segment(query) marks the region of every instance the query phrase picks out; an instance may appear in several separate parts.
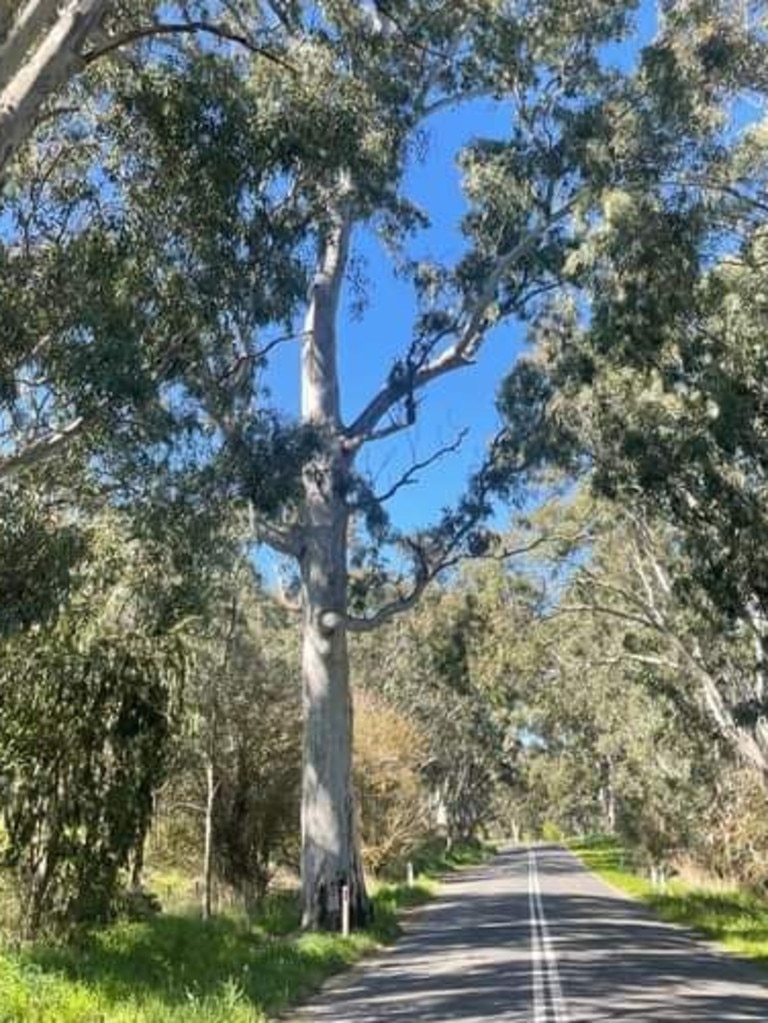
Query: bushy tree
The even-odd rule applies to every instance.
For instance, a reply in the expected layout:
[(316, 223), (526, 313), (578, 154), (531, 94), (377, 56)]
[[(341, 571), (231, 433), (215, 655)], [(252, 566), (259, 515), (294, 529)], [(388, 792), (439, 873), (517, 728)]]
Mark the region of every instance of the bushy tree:
[(356, 705), (354, 741), (354, 781), (361, 823), (362, 851), (366, 869), (375, 874), (402, 865), (408, 854), (429, 836), (432, 824), (428, 803), (428, 793), (422, 773), (426, 750), (425, 739), (415, 724), (373, 693), (364, 692), (359, 695)]
[(169, 619), (169, 602), (158, 601), (159, 586), (147, 593), (146, 576), (158, 570), (157, 552), (127, 536), (119, 520), (107, 519), (82, 530), (86, 554), (77, 565), (77, 579), (54, 617), (9, 632), (2, 641), (0, 756), (3, 784), (0, 795), (6, 838), (5, 865), (12, 869), (21, 893), (23, 930), (33, 934), (43, 925), (67, 925), (109, 918), (115, 911), (130, 866), (140, 853), (152, 810), (153, 792), (164, 778), (176, 725), (186, 660), (182, 646), (183, 606)]
[[(665, 30), (643, 55), (639, 83), (650, 87), (633, 105), (630, 92), (620, 101), (610, 130), (611, 146), (620, 154), (626, 174), (601, 193), (602, 216), (586, 222), (566, 262), (564, 279), (570, 289), (543, 311), (532, 332), (536, 351), (514, 369), (502, 392), (502, 406), (510, 420), (512, 463), (547, 464), (589, 474), (593, 489), (625, 510), (634, 580), (621, 595), (621, 582), (603, 591), (603, 604), (618, 601), (622, 614), (638, 616), (659, 638), (665, 629), (683, 673), (696, 675), (715, 722), (753, 763), (765, 768), (764, 673), (766, 624), (764, 378), (766, 137), (763, 123), (744, 112), (744, 105), (765, 101), (764, 6), (751, 8), (752, 23), (733, 17), (731, 5), (671, 4)], [(657, 153), (652, 164), (643, 154), (651, 143)]]

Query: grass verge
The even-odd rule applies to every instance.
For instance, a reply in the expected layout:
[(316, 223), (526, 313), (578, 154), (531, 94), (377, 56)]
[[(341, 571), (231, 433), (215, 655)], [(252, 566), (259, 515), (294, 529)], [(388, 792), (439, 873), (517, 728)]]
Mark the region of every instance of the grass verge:
[(295, 898), (277, 897), (267, 902), (263, 916), (254, 922), (235, 917), (220, 917), (206, 924), (193, 916), (163, 914), (141, 922), (124, 922), (79, 936), (75, 942), (65, 945), (36, 945), (0, 953), (0, 1023), (261, 1023), (270, 1015), (299, 1001), (330, 975), (398, 935), (397, 913), (427, 900), (437, 892), (437, 875), (455, 866), (481, 862), (488, 855), (481, 846), (458, 848), (450, 858), (431, 850), (424, 854), (414, 887), (389, 882), (374, 885), (375, 921), (370, 929), (344, 938), (335, 934), (297, 934), (297, 904)]
[(768, 969), (768, 901), (755, 894), (739, 888), (709, 888), (673, 879), (661, 890), (631, 866), (631, 857), (619, 842), (611, 838), (598, 836), (569, 842), (568, 846), (586, 866), (612, 885), (643, 901), (664, 921), (684, 925), (717, 942), (729, 951), (754, 960)]

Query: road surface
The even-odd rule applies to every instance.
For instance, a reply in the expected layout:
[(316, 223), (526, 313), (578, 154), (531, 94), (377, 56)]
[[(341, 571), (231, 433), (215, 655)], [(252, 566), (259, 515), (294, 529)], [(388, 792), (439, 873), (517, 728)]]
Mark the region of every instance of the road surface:
[(684, 931), (656, 921), (642, 906), (618, 894), (584, 869), (572, 855), (554, 846), (505, 852), (486, 865), (448, 879), (441, 897), (415, 914), (400, 941), (388, 951), (343, 975), (295, 1017), (295, 1023), (600, 1023), (619, 1020), (635, 1023), (736, 1023), (741, 1020), (768, 1023), (768, 974), (696, 941)]

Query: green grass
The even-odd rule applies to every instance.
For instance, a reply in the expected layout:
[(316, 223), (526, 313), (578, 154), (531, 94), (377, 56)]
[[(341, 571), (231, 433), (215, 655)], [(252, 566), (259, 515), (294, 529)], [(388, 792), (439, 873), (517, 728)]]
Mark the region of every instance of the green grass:
[(229, 915), (206, 923), (193, 916), (164, 914), (139, 922), (121, 922), (107, 928), (82, 934), (68, 944), (38, 944), (0, 953), (0, 1023), (260, 1023), (268, 1016), (300, 1000), (330, 975), (398, 935), (397, 913), (431, 898), (437, 890), (436, 874), (454, 865), (480, 862), (487, 853), (475, 846), (445, 859), (432, 850), (413, 888), (392, 882), (374, 885), (375, 920), (370, 929), (344, 938), (334, 934), (299, 934), (297, 897), (283, 894), (269, 899), (262, 914), (255, 922)]
[(599, 836), (568, 843), (571, 850), (592, 870), (612, 885), (643, 901), (663, 920), (689, 927), (704, 936), (717, 942), (730, 951), (755, 960), (768, 969), (768, 902), (755, 893), (736, 888), (694, 885), (674, 878), (661, 889), (655, 886), (633, 866), (631, 855), (614, 839)]

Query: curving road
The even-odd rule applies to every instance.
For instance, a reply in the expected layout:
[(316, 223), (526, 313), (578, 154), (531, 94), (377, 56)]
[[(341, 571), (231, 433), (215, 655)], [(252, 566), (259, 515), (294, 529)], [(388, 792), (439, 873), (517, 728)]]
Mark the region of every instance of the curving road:
[(440, 898), (415, 914), (400, 941), (390, 950), (343, 975), (294, 1018), (296, 1023), (604, 1023), (623, 1020), (632, 1023), (768, 1023), (768, 974), (706, 946), (682, 930), (657, 922), (638, 904), (622, 896), (585, 870), (574, 856), (554, 846), (504, 852), (487, 865), (447, 880)]

